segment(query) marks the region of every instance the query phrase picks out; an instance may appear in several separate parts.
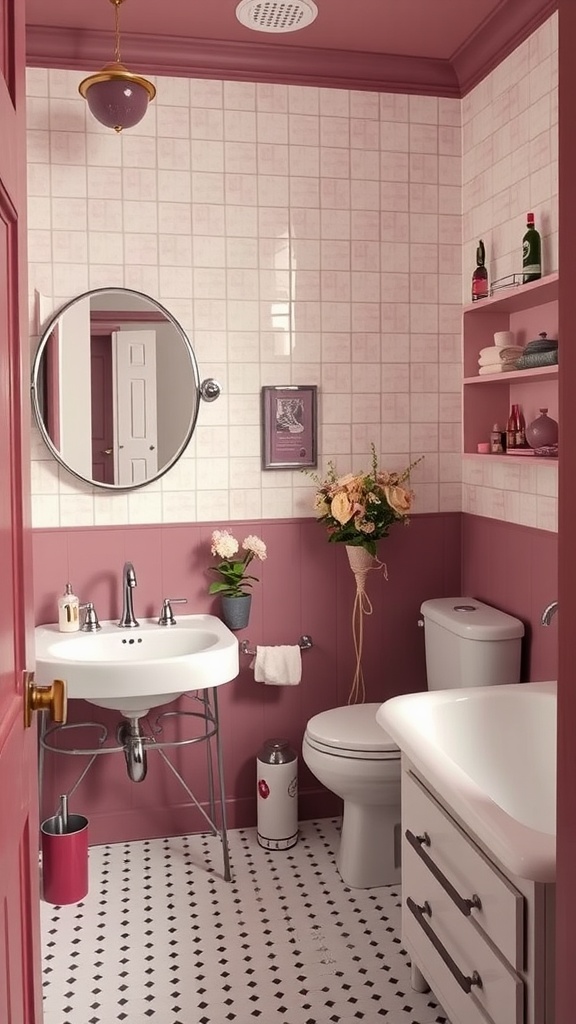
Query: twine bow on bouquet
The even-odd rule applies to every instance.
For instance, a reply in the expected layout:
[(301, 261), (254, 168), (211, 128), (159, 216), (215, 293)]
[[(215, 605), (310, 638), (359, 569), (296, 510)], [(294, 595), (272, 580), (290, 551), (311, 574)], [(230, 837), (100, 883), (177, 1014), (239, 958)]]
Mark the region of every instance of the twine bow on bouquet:
[(329, 461), (326, 479), (322, 482), (314, 475), (318, 490), (313, 504), (319, 521), (327, 526), (329, 542), (345, 544), (350, 565), (356, 580), (356, 592), (352, 614), (352, 629), (356, 659), (356, 667), (348, 703), (362, 703), (365, 699), (365, 685), (362, 664), (363, 638), (363, 617), (372, 614), (372, 604), (366, 592), (366, 580), (370, 569), (380, 569), (388, 580), (386, 564), (377, 558), (377, 542), (388, 536), (391, 526), (398, 522), (407, 524), (414, 497), (413, 492), (404, 485), (413, 469), (423, 457), (416, 460), (401, 472), (388, 472), (379, 470), (375, 444), (371, 444), (372, 464), (370, 472), (338, 476), (334, 464)]
[(365, 699), (365, 684), (361, 661), (363, 646), (363, 617), (373, 613), (373, 607), (366, 590), (366, 580), (370, 569), (382, 569), (386, 581), (388, 577), (386, 564), (382, 562), (365, 547), (359, 545), (355, 546), (348, 544), (346, 548), (349, 563), (356, 580), (356, 591), (352, 614), (352, 630), (356, 659), (356, 667), (348, 703), (362, 703)]

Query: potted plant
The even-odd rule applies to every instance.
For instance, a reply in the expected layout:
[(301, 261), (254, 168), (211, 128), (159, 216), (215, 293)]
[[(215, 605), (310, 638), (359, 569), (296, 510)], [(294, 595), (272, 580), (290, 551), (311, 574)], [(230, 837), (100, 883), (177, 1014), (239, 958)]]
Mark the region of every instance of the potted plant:
[[(209, 593), (221, 595), (223, 619), (230, 629), (237, 630), (248, 625), (251, 602), (250, 589), (257, 578), (246, 571), (255, 557), (262, 562), (267, 556), (266, 544), (258, 537), (253, 534), (245, 538), (240, 545), (237, 539), (227, 530), (214, 530), (211, 539), (211, 554), (220, 558), (218, 565), (210, 566), (209, 570), (217, 575), (220, 579), (210, 584)], [(239, 556), (240, 549), (244, 553)]]

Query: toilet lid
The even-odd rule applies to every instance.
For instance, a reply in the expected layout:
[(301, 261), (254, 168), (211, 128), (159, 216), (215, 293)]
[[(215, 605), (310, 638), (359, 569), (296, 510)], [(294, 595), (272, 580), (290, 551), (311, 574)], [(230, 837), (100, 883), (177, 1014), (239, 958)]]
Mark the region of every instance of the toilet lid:
[(391, 752), (397, 752), (398, 748), (390, 736), (376, 721), (376, 711), (381, 706), (378, 702), (336, 708), (321, 712), (309, 720), (306, 732), (311, 741), (340, 750)]

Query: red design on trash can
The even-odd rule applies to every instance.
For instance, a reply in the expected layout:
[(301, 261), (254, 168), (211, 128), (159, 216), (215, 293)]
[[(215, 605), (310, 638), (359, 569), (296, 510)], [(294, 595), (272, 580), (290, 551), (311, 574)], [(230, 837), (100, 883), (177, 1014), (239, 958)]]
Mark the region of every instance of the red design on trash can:
[(268, 797), (270, 793), (270, 789), (267, 783), (263, 778), (258, 781), (258, 791), (260, 796), (264, 799)]

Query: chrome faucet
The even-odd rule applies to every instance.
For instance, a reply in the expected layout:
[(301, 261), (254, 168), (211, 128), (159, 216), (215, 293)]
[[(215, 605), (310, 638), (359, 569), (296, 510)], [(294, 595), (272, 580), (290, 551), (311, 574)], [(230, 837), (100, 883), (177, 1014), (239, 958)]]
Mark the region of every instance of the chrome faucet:
[(123, 569), (123, 609), (122, 616), (118, 624), (121, 627), (138, 627), (139, 623), (134, 616), (133, 603), (133, 590), (137, 584), (137, 580), (134, 568), (132, 562), (125, 562)]
[(553, 601), (545, 608), (543, 612), (541, 617), (541, 621), (542, 625), (549, 626), (555, 613), (557, 612), (558, 608), (558, 601)]

